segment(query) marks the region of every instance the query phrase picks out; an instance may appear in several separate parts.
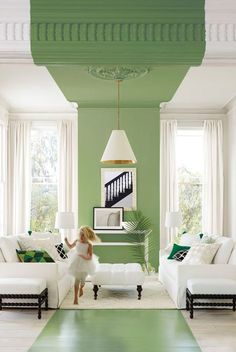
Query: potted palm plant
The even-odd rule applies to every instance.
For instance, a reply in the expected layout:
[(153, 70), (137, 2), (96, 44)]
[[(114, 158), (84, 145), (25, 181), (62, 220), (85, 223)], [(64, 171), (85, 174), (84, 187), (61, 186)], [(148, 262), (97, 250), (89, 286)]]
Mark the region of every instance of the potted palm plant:
[(143, 267), (145, 271), (149, 274), (153, 269), (149, 261), (149, 254), (152, 249), (152, 243), (150, 237), (152, 230), (152, 226), (151, 221), (149, 217), (143, 215), (143, 213), (139, 210), (135, 211), (131, 211), (126, 214), (126, 220), (123, 224), (124, 228), (128, 233), (130, 242), (134, 243), (136, 245), (132, 247), (133, 251), (133, 256), (137, 262), (139, 262)]

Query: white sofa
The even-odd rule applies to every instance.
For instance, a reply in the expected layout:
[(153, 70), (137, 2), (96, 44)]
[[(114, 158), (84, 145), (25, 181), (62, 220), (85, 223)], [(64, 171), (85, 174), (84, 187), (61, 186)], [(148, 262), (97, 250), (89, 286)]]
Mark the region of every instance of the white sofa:
[(223, 236), (219, 238), (220, 246), (211, 264), (205, 264), (191, 265), (171, 259), (167, 259), (170, 251), (162, 250), (160, 252), (159, 279), (162, 283), (178, 309), (182, 309), (186, 307), (186, 294), (187, 280), (197, 278), (213, 278), (236, 279), (236, 243), (230, 238)]
[(18, 258), (16, 254), (16, 249), (20, 249), (18, 240), (20, 236), (14, 235), (15, 236), (0, 237), (0, 278), (38, 278), (45, 279), (47, 283), (48, 293), (48, 304), (49, 308), (58, 308), (70, 289), (72, 285), (72, 277), (68, 273), (68, 263), (65, 261), (57, 261), (53, 263), (25, 263), (19, 262)]

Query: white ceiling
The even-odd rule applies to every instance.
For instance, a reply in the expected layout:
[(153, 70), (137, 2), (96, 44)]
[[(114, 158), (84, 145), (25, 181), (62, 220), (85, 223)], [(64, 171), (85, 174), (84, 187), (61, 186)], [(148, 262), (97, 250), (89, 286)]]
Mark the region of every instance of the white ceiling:
[(45, 67), (33, 65), (34, 64), (0, 64), (0, 102), (11, 112), (74, 112), (75, 110), (70, 102), (68, 102), (59, 88)]
[(224, 108), (236, 95), (236, 65), (229, 65), (225, 66), (208, 66), (192, 67), (189, 71), (180, 85), (171, 101), (165, 104), (165, 109), (191, 109), (195, 110), (202, 109), (213, 109), (219, 110)]
[[(5, 105), (8, 111), (13, 112), (62, 112), (75, 112), (75, 108), (72, 103), (68, 102), (59, 88), (44, 66), (42, 67), (31, 64), (0, 64), (0, 105)], [(171, 101), (164, 104), (165, 111), (176, 109), (187, 109), (196, 110), (203, 109), (210, 110), (208, 109), (220, 110), (225, 107), (228, 102), (236, 96), (236, 65), (218, 66), (209, 66), (204, 66), (191, 68), (182, 82)]]

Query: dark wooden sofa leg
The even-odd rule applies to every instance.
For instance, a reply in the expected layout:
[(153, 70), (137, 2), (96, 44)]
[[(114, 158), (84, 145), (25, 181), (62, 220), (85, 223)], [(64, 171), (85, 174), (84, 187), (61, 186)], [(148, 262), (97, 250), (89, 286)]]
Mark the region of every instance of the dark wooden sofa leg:
[(97, 299), (98, 294), (97, 294), (99, 289), (98, 286), (99, 285), (95, 285), (93, 286), (94, 296), (94, 300), (98, 300)]
[(138, 300), (142, 299), (141, 298), (142, 286), (141, 285), (137, 285), (138, 296)]
[(236, 297), (234, 298), (233, 299), (233, 310), (235, 313), (236, 307)]

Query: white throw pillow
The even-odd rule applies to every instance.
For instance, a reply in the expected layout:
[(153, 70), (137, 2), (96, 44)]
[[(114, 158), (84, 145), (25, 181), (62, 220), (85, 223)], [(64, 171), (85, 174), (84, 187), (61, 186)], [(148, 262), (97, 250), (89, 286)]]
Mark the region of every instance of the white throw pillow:
[(23, 237), (23, 236), (19, 238), (19, 243), (22, 250), (44, 250), (52, 257), (54, 261), (63, 261), (63, 260), (58, 253), (56, 248), (55, 247), (55, 243), (50, 238), (42, 239), (36, 239), (29, 237)]
[(219, 243), (215, 243), (211, 244), (196, 244), (191, 247), (188, 252), (186, 256), (182, 262), (184, 264), (190, 264), (194, 265), (195, 264), (210, 264), (212, 261), (220, 245)]
[(61, 235), (59, 233), (43, 232), (32, 232), (31, 236), (29, 237), (36, 239), (49, 239), (54, 242), (55, 245), (60, 243), (62, 242), (61, 239)]
[(19, 262), (19, 259), (16, 253), (16, 249), (20, 250), (20, 247), (18, 243), (17, 238), (16, 236), (2, 236), (4, 237), (0, 237), (0, 246), (1, 250), (6, 262)]
[(230, 256), (234, 246), (234, 242), (232, 238), (228, 238), (223, 236), (217, 238), (216, 242), (220, 244), (220, 247), (217, 252), (213, 260), (213, 263), (216, 264), (224, 264), (228, 263)]
[(181, 235), (180, 239), (178, 244), (182, 246), (190, 246), (190, 247), (194, 244), (200, 243), (201, 239), (200, 234), (194, 234), (194, 235), (187, 233), (185, 233)]

